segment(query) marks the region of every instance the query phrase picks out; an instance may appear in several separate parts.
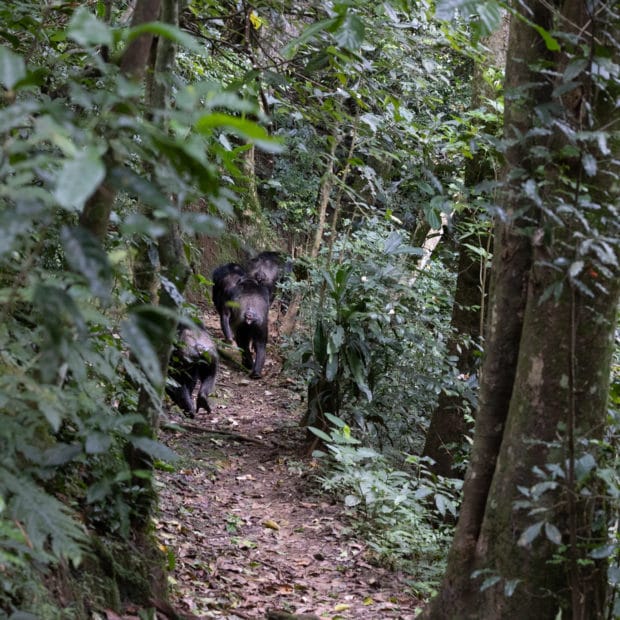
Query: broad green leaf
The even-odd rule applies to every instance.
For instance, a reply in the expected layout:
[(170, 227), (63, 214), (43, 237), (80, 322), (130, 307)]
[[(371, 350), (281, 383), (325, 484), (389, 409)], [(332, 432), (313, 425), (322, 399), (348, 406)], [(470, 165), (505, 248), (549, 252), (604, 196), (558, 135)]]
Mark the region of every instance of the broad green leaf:
[(367, 113), (360, 116), (360, 120), (369, 126), (374, 134), (384, 121), (383, 117), (372, 113)]
[(571, 279), (577, 277), (582, 271), (584, 267), (584, 261), (582, 260), (572, 262), (569, 269), (569, 276)]
[(391, 254), (395, 252), (399, 249), (403, 242), (403, 238), (401, 233), (397, 231), (392, 231), (389, 236), (384, 243), (384, 254)]
[[(23, 203), (18, 204), (12, 209), (3, 209), (0, 213), (0, 256), (5, 255), (18, 245), (23, 234), (29, 232), (32, 228), (33, 222), (43, 211), (42, 204), (38, 201), (24, 200)], [(19, 195), (24, 199), (24, 193), (20, 191)]]
[(314, 23), (304, 30), (302, 34), (282, 48), (281, 54), (285, 59), (290, 60), (295, 56), (300, 46), (312, 39), (321, 32), (328, 30), (338, 23), (338, 17), (334, 17)]
[(505, 581), (504, 589), (504, 593), (506, 597), (511, 597), (516, 589), (521, 580), (519, 579), (513, 579), (509, 580)]
[(199, 118), (195, 125), (198, 132), (203, 133), (208, 133), (215, 128), (225, 128), (246, 139), (258, 145), (263, 150), (274, 153), (281, 152), (283, 148), (281, 141), (271, 137), (265, 128), (253, 121), (240, 117), (230, 115), (219, 112), (213, 112)]
[(168, 462), (174, 462), (178, 460), (179, 456), (172, 450), (160, 442), (146, 437), (131, 437), (130, 440), (134, 446), (143, 452), (156, 459)]
[(598, 164), (596, 159), (593, 155), (589, 153), (585, 153), (582, 158), (582, 165), (586, 173), (590, 178), (596, 175), (598, 168)]
[(70, 292), (56, 285), (50, 285), (39, 282), (35, 286), (32, 299), (40, 314), (40, 322), (48, 331), (53, 341), (57, 340), (63, 329), (63, 324), (73, 325), (78, 330), (80, 337), (85, 337), (87, 333), (87, 326), (82, 314)]
[(319, 320), (316, 325), (313, 340), (313, 354), (319, 364), (324, 364), (326, 360), (327, 350), (327, 336), (323, 321)]
[(72, 444), (63, 443), (59, 442), (44, 451), (41, 456), (41, 464), (48, 467), (63, 465), (71, 461), (80, 454), (83, 452), (81, 446), (76, 443)]
[(372, 392), (367, 383), (367, 369), (363, 357), (357, 349), (349, 347), (346, 350), (346, 357), (349, 369), (357, 386), (364, 394), (369, 402), (372, 401)]
[(107, 452), (110, 448), (112, 441), (112, 439), (110, 435), (98, 432), (94, 432), (89, 434), (86, 439), (85, 446), (85, 450), (87, 454), (99, 454)]
[(501, 579), (501, 577), (497, 575), (495, 575), (484, 580), (480, 587), (481, 592), (489, 588), (498, 583)]
[(334, 426), (343, 429), (346, 425), (346, 423), (340, 418), (330, 413), (326, 412), (325, 411), (324, 415), (329, 422)]
[(13, 89), (16, 84), (26, 76), (26, 66), (22, 57), (16, 54), (4, 46), (0, 46), (0, 83), (5, 89), (9, 90)]
[(58, 176), (54, 196), (61, 206), (69, 210), (80, 211), (88, 199), (96, 190), (105, 178), (105, 167), (99, 155), (92, 149), (74, 159), (65, 160)]
[(587, 475), (597, 467), (597, 462), (593, 455), (588, 452), (575, 461), (575, 474), (578, 481), (582, 481)]
[(84, 7), (80, 7), (74, 13), (69, 23), (68, 32), (68, 37), (83, 46), (100, 45), (113, 45), (113, 37), (110, 28), (104, 23), (98, 19)]
[(473, 16), (478, 16), (484, 27), (481, 33), (482, 37), (494, 31), (498, 28), (501, 22), (502, 8), (500, 4), (494, 0), (440, 0), (437, 5), (435, 12), (435, 17), (440, 20), (447, 21), (451, 21), (458, 15), (465, 18), (469, 18)]
[(517, 545), (524, 547), (529, 545), (537, 538), (541, 531), (544, 522), (540, 521), (528, 527), (520, 536)]
[(327, 351), (329, 355), (335, 355), (339, 351), (343, 344), (345, 338), (345, 334), (344, 330), (342, 326), (338, 325), (333, 328), (328, 337), (327, 347)]
[(127, 42), (130, 42), (144, 34), (151, 34), (155, 36), (165, 38), (170, 40), (199, 55), (205, 54), (205, 46), (201, 44), (198, 40), (186, 32), (177, 27), (160, 22), (148, 22), (127, 30)]
[(354, 51), (360, 48), (364, 41), (365, 29), (364, 23), (358, 16), (351, 12), (347, 12), (344, 19), (335, 32), (334, 37), (339, 46), (348, 50)]
[(47, 398), (45, 399), (39, 399), (38, 404), (38, 410), (42, 413), (54, 432), (59, 430), (64, 418), (64, 413), (61, 408), (61, 403), (57, 402), (52, 402)]
[(309, 430), (318, 437), (322, 440), (327, 443), (331, 443), (333, 440), (331, 437), (321, 430), (315, 427), (309, 426), (308, 429)]
[(109, 299), (112, 282), (112, 270), (106, 253), (97, 239), (88, 231), (80, 227), (62, 227), (61, 236), (67, 261), (72, 268), (83, 275), (86, 279), (89, 287), (93, 294), (103, 300)]
[(436, 494), (435, 497), (435, 504), (437, 509), (442, 516), (445, 516), (446, 512), (446, 506), (445, 497), (441, 494)]
[(93, 483), (88, 489), (86, 495), (86, 500), (88, 504), (101, 501), (112, 492), (112, 481), (107, 477)]
[(143, 176), (137, 174), (132, 170), (124, 166), (115, 166), (109, 172), (109, 179), (110, 185), (123, 192), (140, 199), (141, 202), (155, 208), (166, 209), (170, 204), (170, 199), (161, 192), (159, 188)]
[(593, 550), (589, 553), (589, 557), (596, 559), (604, 559), (610, 557), (617, 552), (617, 544), (604, 545), (606, 546), (599, 547)]
[(551, 51), (558, 51), (561, 49), (558, 42), (550, 33), (540, 26), (531, 22), (528, 22), (540, 35), (543, 39), (548, 50)]
[(433, 489), (430, 488), (425, 486), (422, 486), (418, 488), (414, 494), (415, 499), (423, 499), (427, 497), (433, 493)]
[(121, 324), (121, 335), (131, 350), (150, 381), (155, 385), (160, 385), (164, 382), (158, 358), (155, 350), (150, 340), (140, 326), (138, 317), (132, 315)]
[(327, 362), (325, 366), (325, 375), (328, 382), (333, 382), (336, 377), (338, 373), (339, 367), (338, 361), (339, 361), (337, 353), (332, 354), (334, 355), (329, 355)]
[(430, 205), (426, 204), (423, 207), (425, 218), (430, 227), (434, 230), (438, 230), (441, 226), (441, 217), (439, 212), (434, 208)]
[(554, 524), (550, 523), (545, 523), (545, 534), (548, 540), (557, 545), (560, 545), (562, 542), (562, 535), (560, 531)]
[(563, 74), (564, 81), (571, 81), (580, 74), (588, 67), (589, 61), (584, 58), (578, 58), (573, 60), (569, 63), (564, 71), (564, 76)]
[(8, 511), (11, 517), (24, 525), (30, 544), (37, 550), (43, 551), (51, 546), (51, 551), (56, 558), (64, 557), (73, 561), (76, 566), (81, 561), (83, 551), (80, 544), (85, 541), (85, 535), (79, 524), (69, 516), (69, 509), (54, 497), (46, 493), (29, 478), (22, 476), (16, 477), (5, 470), (2, 474), (3, 485), (9, 490), (12, 496), (8, 504)]

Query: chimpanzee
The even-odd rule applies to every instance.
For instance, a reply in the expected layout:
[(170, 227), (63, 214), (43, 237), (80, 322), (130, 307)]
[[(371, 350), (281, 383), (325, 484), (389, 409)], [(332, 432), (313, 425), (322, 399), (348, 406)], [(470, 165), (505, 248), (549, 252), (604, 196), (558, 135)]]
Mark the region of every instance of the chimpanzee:
[(275, 290), (277, 283), (292, 271), (292, 262), (286, 258), (286, 256), (280, 252), (270, 251), (264, 251), (248, 261), (247, 268), (248, 275), (252, 277), (268, 289), (270, 303), (272, 303), (275, 296)]
[[(181, 324), (178, 329), (177, 340), (169, 361), (169, 376), (177, 385), (166, 384), (166, 392), (175, 403), (192, 419), (202, 407), (210, 414), (211, 410), (207, 397), (212, 391), (215, 384), (218, 367), (218, 355), (216, 346), (209, 334), (203, 326), (196, 326), (192, 328)], [(195, 404), (193, 400), (193, 390), (198, 381), (199, 389)]]
[[(269, 292), (268, 288), (249, 276), (239, 280), (232, 293), (231, 316), (231, 323), (237, 345), (242, 349), (242, 361), (244, 366), (251, 369), (251, 378), (260, 378), (265, 360), (268, 335)], [(255, 352), (255, 359), (253, 360), (251, 349)]]
[(223, 334), (227, 342), (232, 342), (233, 338), (230, 326), (231, 309), (229, 303), (232, 298), (232, 293), (236, 285), (240, 279), (247, 275), (243, 267), (236, 263), (227, 263), (216, 268), (212, 274), (213, 287), (212, 292), (212, 299), (220, 317), (220, 322)]

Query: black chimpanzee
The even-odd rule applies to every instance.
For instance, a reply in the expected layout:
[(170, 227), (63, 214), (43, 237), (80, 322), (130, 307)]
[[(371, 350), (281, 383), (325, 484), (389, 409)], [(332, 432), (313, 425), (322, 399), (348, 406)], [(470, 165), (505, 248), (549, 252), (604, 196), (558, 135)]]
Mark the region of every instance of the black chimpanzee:
[(227, 342), (232, 342), (233, 338), (230, 326), (231, 307), (228, 305), (232, 298), (232, 293), (236, 285), (240, 279), (247, 275), (243, 267), (236, 263), (227, 263), (216, 268), (212, 274), (213, 287), (212, 292), (212, 299), (220, 317), (220, 322), (223, 334)]
[[(260, 378), (266, 355), (266, 347), (268, 336), (268, 316), (270, 301), (268, 288), (251, 277), (246, 277), (239, 280), (232, 293), (231, 300), (231, 324), (237, 345), (241, 348), (243, 365), (247, 368), (251, 368), (251, 378)], [(251, 349), (254, 349), (255, 357), (253, 360)]]
[(286, 276), (292, 271), (292, 263), (282, 252), (268, 251), (264, 251), (248, 261), (247, 268), (248, 275), (252, 277), (268, 289), (270, 303), (274, 301), (276, 285)]
[[(211, 413), (208, 396), (212, 391), (215, 384), (218, 367), (218, 355), (216, 345), (204, 327), (196, 326), (191, 328), (186, 325), (180, 325), (178, 329), (177, 340), (169, 361), (169, 377), (176, 383), (166, 385), (166, 392), (175, 403), (191, 418), (202, 408)], [(195, 404), (193, 398), (193, 389), (199, 382), (199, 389)]]

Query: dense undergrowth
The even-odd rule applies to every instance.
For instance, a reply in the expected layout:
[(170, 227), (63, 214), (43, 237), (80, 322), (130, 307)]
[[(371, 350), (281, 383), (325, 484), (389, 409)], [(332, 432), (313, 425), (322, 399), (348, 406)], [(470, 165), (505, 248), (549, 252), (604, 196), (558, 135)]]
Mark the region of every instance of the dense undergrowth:
[[(286, 344), (288, 370), (307, 390), (307, 412), (304, 422), (311, 428), (310, 444), (323, 446), (314, 453), (323, 465), (320, 477), (323, 488), (344, 502), (378, 561), (408, 569), (420, 593), (428, 594), (440, 576), (458, 506), (459, 481), (436, 476), (420, 456), (429, 419), (441, 389), (460, 392), (465, 412), (475, 401), (475, 391), (465, 382), (459, 381), (445, 348), (449, 333), (454, 275), (442, 260), (436, 258), (423, 269), (417, 268), (421, 250), (408, 245), (406, 233), (386, 221), (374, 219), (335, 241), (329, 260), (327, 251), (310, 271), (307, 281), (292, 284), (293, 290), (303, 298), (299, 330)], [(450, 262), (449, 252), (443, 259)]]

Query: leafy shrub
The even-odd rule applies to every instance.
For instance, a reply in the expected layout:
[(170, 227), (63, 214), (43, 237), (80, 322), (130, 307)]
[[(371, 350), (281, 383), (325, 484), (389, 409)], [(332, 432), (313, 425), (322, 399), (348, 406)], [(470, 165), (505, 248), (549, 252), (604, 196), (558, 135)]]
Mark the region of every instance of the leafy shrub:
[(348, 425), (331, 414), (326, 414), (332, 424), (329, 434), (315, 428), (311, 429), (324, 443), (327, 451), (315, 451), (314, 456), (327, 461), (320, 478), (323, 488), (338, 497), (352, 514), (355, 526), (362, 534), (379, 561), (404, 566), (413, 574), (418, 592), (428, 594), (443, 573), (444, 562), (452, 534), (446, 520), (452, 521), (456, 518), (461, 481), (442, 478), (432, 475), (424, 460), (416, 457), (408, 457), (401, 462), (404, 469), (398, 469), (376, 450), (362, 446), (360, 441), (354, 438)]
[[(238, 153), (225, 138), (226, 132), (269, 140), (261, 126), (234, 116), (239, 110), (256, 111), (233, 94), (213, 102), (215, 84), (177, 84), (175, 107), (146, 107), (141, 88), (119, 74), (118, 64), (104, 62), (101, 45), (115, 52), (128, 31), (99, 22), (85, 7), (41, 8), (40, 3), (4, 2), (0, 7), (5, 36), (0, 47), (0, 83), (5, 94), (0, 107), (1, 156), (0, 177), (0, 301), (0, 558), (3, 564), (20, 568), (53, 566), (58, 561), (77, 566), (84, 558), (93, 530), (121, 539), (130, 537), (132, 522), (149, 491), (152, 460), (173, 458), (171, 451), (155, 441), (144, 411), (159, 412), (165, 376), (155, 344), (162, 341), (161, 330), (176, 316), (170, 311), (143, 303), (131, 277), (136, 245), (145, 243), (152, 266), (158, 262), (157, 241), (175, 225), (186, 232), (218, 233), (222, 227), (221, 214), (230, 214), (232, 194), (215, 172), (217, 163), (235, 175)], [(104, 181), (108, 192), (117, 197), (110, 220), (102, 222), (110, 231), (102, 241), (79, 226), (81, 213)], [(11, 611), (28, 602), (8, 573), (0, 581), (0, 607)], [(171, 26), (152, 26), (162, 38), (170, 37), (195, 53), (201, 49), (185, 34)], [(206, 207), (200, 212), (185, 212), (184, 202), (201, 197)], [(170, 296), (181, 296), (164, 276), (158, 281)], [(129, 460), (128, 453), (145, 455), (142, 463)]]
[(326, 426), (319, 418), (323, 411), (338, 415), (365, 435), (373, 445), (414, 453), (419, 450), (428, 418), (440, 391), (447, 383), (454, 389), (462, 389), (462, 382), (454, 381), (450, 361), (445, 360), (445, 335), (448, 329), (453, 276), (438, 264), (412, 278), (420, 251), (405, 243), (405, 234), (385, 221), (373, 219), (346, 238), (339, 239), (334, 246), (332, 263), (324, 268), (318, 264), (310, 273), (304, 305), (304, 323), (310, 331), (302, 330), (298, 336), (299, 346), (289, 360), (290, 364), (302, 364), (308, 380), (308, 423), (324, 430)]

